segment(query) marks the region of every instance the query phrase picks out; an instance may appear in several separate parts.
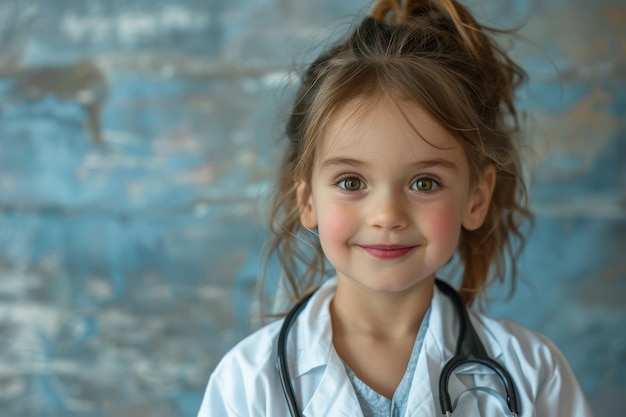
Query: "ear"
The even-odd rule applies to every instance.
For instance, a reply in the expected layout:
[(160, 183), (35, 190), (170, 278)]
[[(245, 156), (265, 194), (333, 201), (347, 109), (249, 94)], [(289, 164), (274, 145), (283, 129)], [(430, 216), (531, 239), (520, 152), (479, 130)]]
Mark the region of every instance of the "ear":
[(496, 181), (496, 174), (494, 166), (490, 166), (485, 169), (483, 173), (470, 191), (468, 207), (463, 219), (463, 227), (468, 230), (475, 230), (482, 226), (489, 208)]
[(317, 227), (317, 220), (314, 207), (310, 187), (302, 180), (297, 183), (297, 204), (300, 216), (300, 222), (305, 228), (310, 229)]

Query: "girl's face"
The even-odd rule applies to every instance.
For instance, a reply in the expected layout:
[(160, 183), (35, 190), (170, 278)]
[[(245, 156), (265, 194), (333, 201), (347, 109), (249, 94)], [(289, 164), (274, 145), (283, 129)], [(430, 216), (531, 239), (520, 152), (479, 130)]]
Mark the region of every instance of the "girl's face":
[(457, 246), (462, 226), (470, 230), (478, 228), (484, 220), (495, 181), (491, 168), (477, 181), (471, 184), (469, 167), (463, 149), (449, 132), (420, 107), (407, 101), (392, 103), (384, 99), (351, 100), (338, 109), (324, 132), (316, 154), (311, 183), (299, 185), (298, 196), (302, 224), (308, 228), (318, 227), (320, 242), (325, 255), (336, 270), (338, 280), (352, 280), (373, 290), (397, 292), (406, 290), (435, 274), (452, 256)]

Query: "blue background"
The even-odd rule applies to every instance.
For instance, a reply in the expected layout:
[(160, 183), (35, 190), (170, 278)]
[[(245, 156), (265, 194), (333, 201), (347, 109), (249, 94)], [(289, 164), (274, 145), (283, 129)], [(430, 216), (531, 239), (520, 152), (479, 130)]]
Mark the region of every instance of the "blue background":
[[(195, 416), (209, 374), (221, 355), (250, 330), (248, 313), (256, 308), (253, 293), (259, 269), (259, 254), (265, 238), (262, 196), (274, 177), (281, 149), (278, 141), (294, 86), (294, 71), (302, 68), (331, 37), (339, 36), (370, 3), (363, 0), (233, 0), (0, 0), (0, 417), (109, 416)], [(501, 40), (530, 74), (530, 82), (519, 95), (530, 145), (525, 154), (536, 225), (520, 262), (522, 275), (513, 299), (505, 300), (506, 288), (493, 287), (489, 314), (510, 317), (551, 337), (567, 356), (597, 415), (621, 415), (626, 391), (626, 10), (625, 1), (543, 0), (474, 0), (469, 4), (482, 22), (505, 28), (521, 26), (520, 36)]]

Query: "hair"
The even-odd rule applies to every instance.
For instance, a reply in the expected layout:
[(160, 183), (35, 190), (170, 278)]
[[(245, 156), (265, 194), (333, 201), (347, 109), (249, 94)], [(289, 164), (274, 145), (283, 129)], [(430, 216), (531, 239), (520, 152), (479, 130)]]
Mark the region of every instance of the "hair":
[(381, 94), (418, 104), (449, 130), (462, 147), (469, 163), (471, 182), (476, 181), (490, 166), (495, 170), (496, 180), (491, 202), (483, 225), (476, 230), (462, 229), (457, 252), (463, 268), (459, 294), (468, 306), (495, 280), (503, 282), (509, 271), (513, 290), (516, 272), (516, 258), (526, 242), (522, 229), (525, 220), (533, 220), (527, 205), (527, 197), (516, 140), (520, 129), (514, 91), (526, 80), (526, 74), (491, 37), (505, 31), (486, 27), (478, 23), (465, 7), (453, 0), (380, 0), (375, 2), (369, 13), (348, 36), (320, 55), (304, 72), (286, 128), (288, 143), (271, 207), (268, 259), (277, 256), (282, 268), (286, 292), (294, 300), (316, 287), (326, 274), (325, 258), (318, 241), (304, 242), (297, 197), (297, 186), (301, 181), (310, 184), (316, 150), (324, 128), (340, 106), (357, 97), (374, 97)]

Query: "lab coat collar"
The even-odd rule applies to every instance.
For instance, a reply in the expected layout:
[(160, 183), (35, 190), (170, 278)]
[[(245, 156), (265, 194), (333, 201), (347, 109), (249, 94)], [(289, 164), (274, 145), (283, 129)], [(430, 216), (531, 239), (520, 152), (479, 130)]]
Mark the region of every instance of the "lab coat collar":
[(288, 349), (288, 352), (296, 352), (297, 356), (289, 355), (290, 367), (293, 371), (294, 381), (317, 368), (324, 367), (319, 380), (311, 398), (303, 400), (303, 415), (312, 416), (331, 415), (335, 416), (358, 417), (362, 415), (359, 403), (352, 386), (349, 382), (343, 362), (334, 348), (332, 342), (332, 327), (330, 313), (330, 304), (336, 288), (336, 279), (331, 279), (324, 284), (311, 299), (294, 325), (297, 339), (297, 347)]
[[(341, 409), (333, 408), (333, 415), (356, 416), (360, 409), (357, 398), (346, 374), (344, 365), (332, 345), (332, 330), (330, 314), (330, 304), (336, 288), (336, 279), (329, 279), (314, 295), (300, 315), (292, 330), (296, 337), (290, 337), (288, 353), (289, 364), (294, 380), (319, 367), (325, 367), (312, 397), (307, 402), (305, 398), (303, 411), (305, 415), (323, 415), (328, 411), (329, 399), (333, 398), (332, 404), (342, 404)], [(431, 305), (431, 311), (427, 331), (418, 362), (407, 404), (407, 416), (428, 415), (435, 415), (440, 412), (435, 402), (438, 389), (438, 379), (444, 364), (454, 355), (459, 331), (459, 322), (452, 302), (440, 291), (435, 287)], [(503, 352), (492, 333), (479, 333), (491, 358), (499, 359)], [(463, 368), (464, 373), (483, 373), (483, 367), (470, 365)], [(475, 325), (481, 321), (491, 320), (470, 311), (470, 317)], [(481, 325), (482, 330), (490, 327)]]
[[(435, 286), (435, 289), (431, 306), (431, 312), (427, 337), (430, 337), (437, 346), (438, 353), (436, 358), (431, 356), (431, 360), (437, 359), (441, 366), (451, 358), (455, 353), (459, 332), (460, 324), (457, 313), (451, 300)], [(484, 332), (479, 332), (482, 341), (489, 355), (494, 359), (498, 360), (502, 355), (502, 349), (494, 334), (489, 329), (493, 327), (484, 322), (493, 320), (479, 314), (471, 309), (467, 309), (474, 328), (484, 330)], [(482, 368), (479, 364), (478, 367)]]
[(317, 367), (327, 365), (330, 357), (334, 352), (334, 348), (332, 344), (332, 327), (330, 315), (330, 304), (336, 288), (336, 279), (331, 279), (322, 285), (312, 297), (294, 324), (291, 332), (297, 336), (290, 338), (290, 345), (297, 344), (286, 351), (291, 352), (288, 356), (293, 377), (297, 378)]
[[(294, 377), (300, 376), (318, 366), (323, 366), (327, 364), (334, 349), (332, 342), (332, 331), (329, 306), (336, 288), (336, 279), (332, 278), (323, 284), (302, 312), (292, 331), (298, 335), (290, 340), (298, 340), (297, 347), (288, 350), (290, 363)], [(431, 355), (436, 353), (436, 357), (430, 357), (442, 363), (450, 359), (454, 354), (456, 347), (459, 330), (459, 321), (452, 302), (436, 286), (431, 303), (431, 310), (426, 339), (436, 346)], [(478, 315), (470, 309), (470, 317), (475, 326), (485, 330), (481, 337), (488, 352), (492, 358), (497, 359), (502, 356), (502, 349), (495, 336), (488, 330), (492, 327), (481, 322), (492, 320), (486, 317)]]

